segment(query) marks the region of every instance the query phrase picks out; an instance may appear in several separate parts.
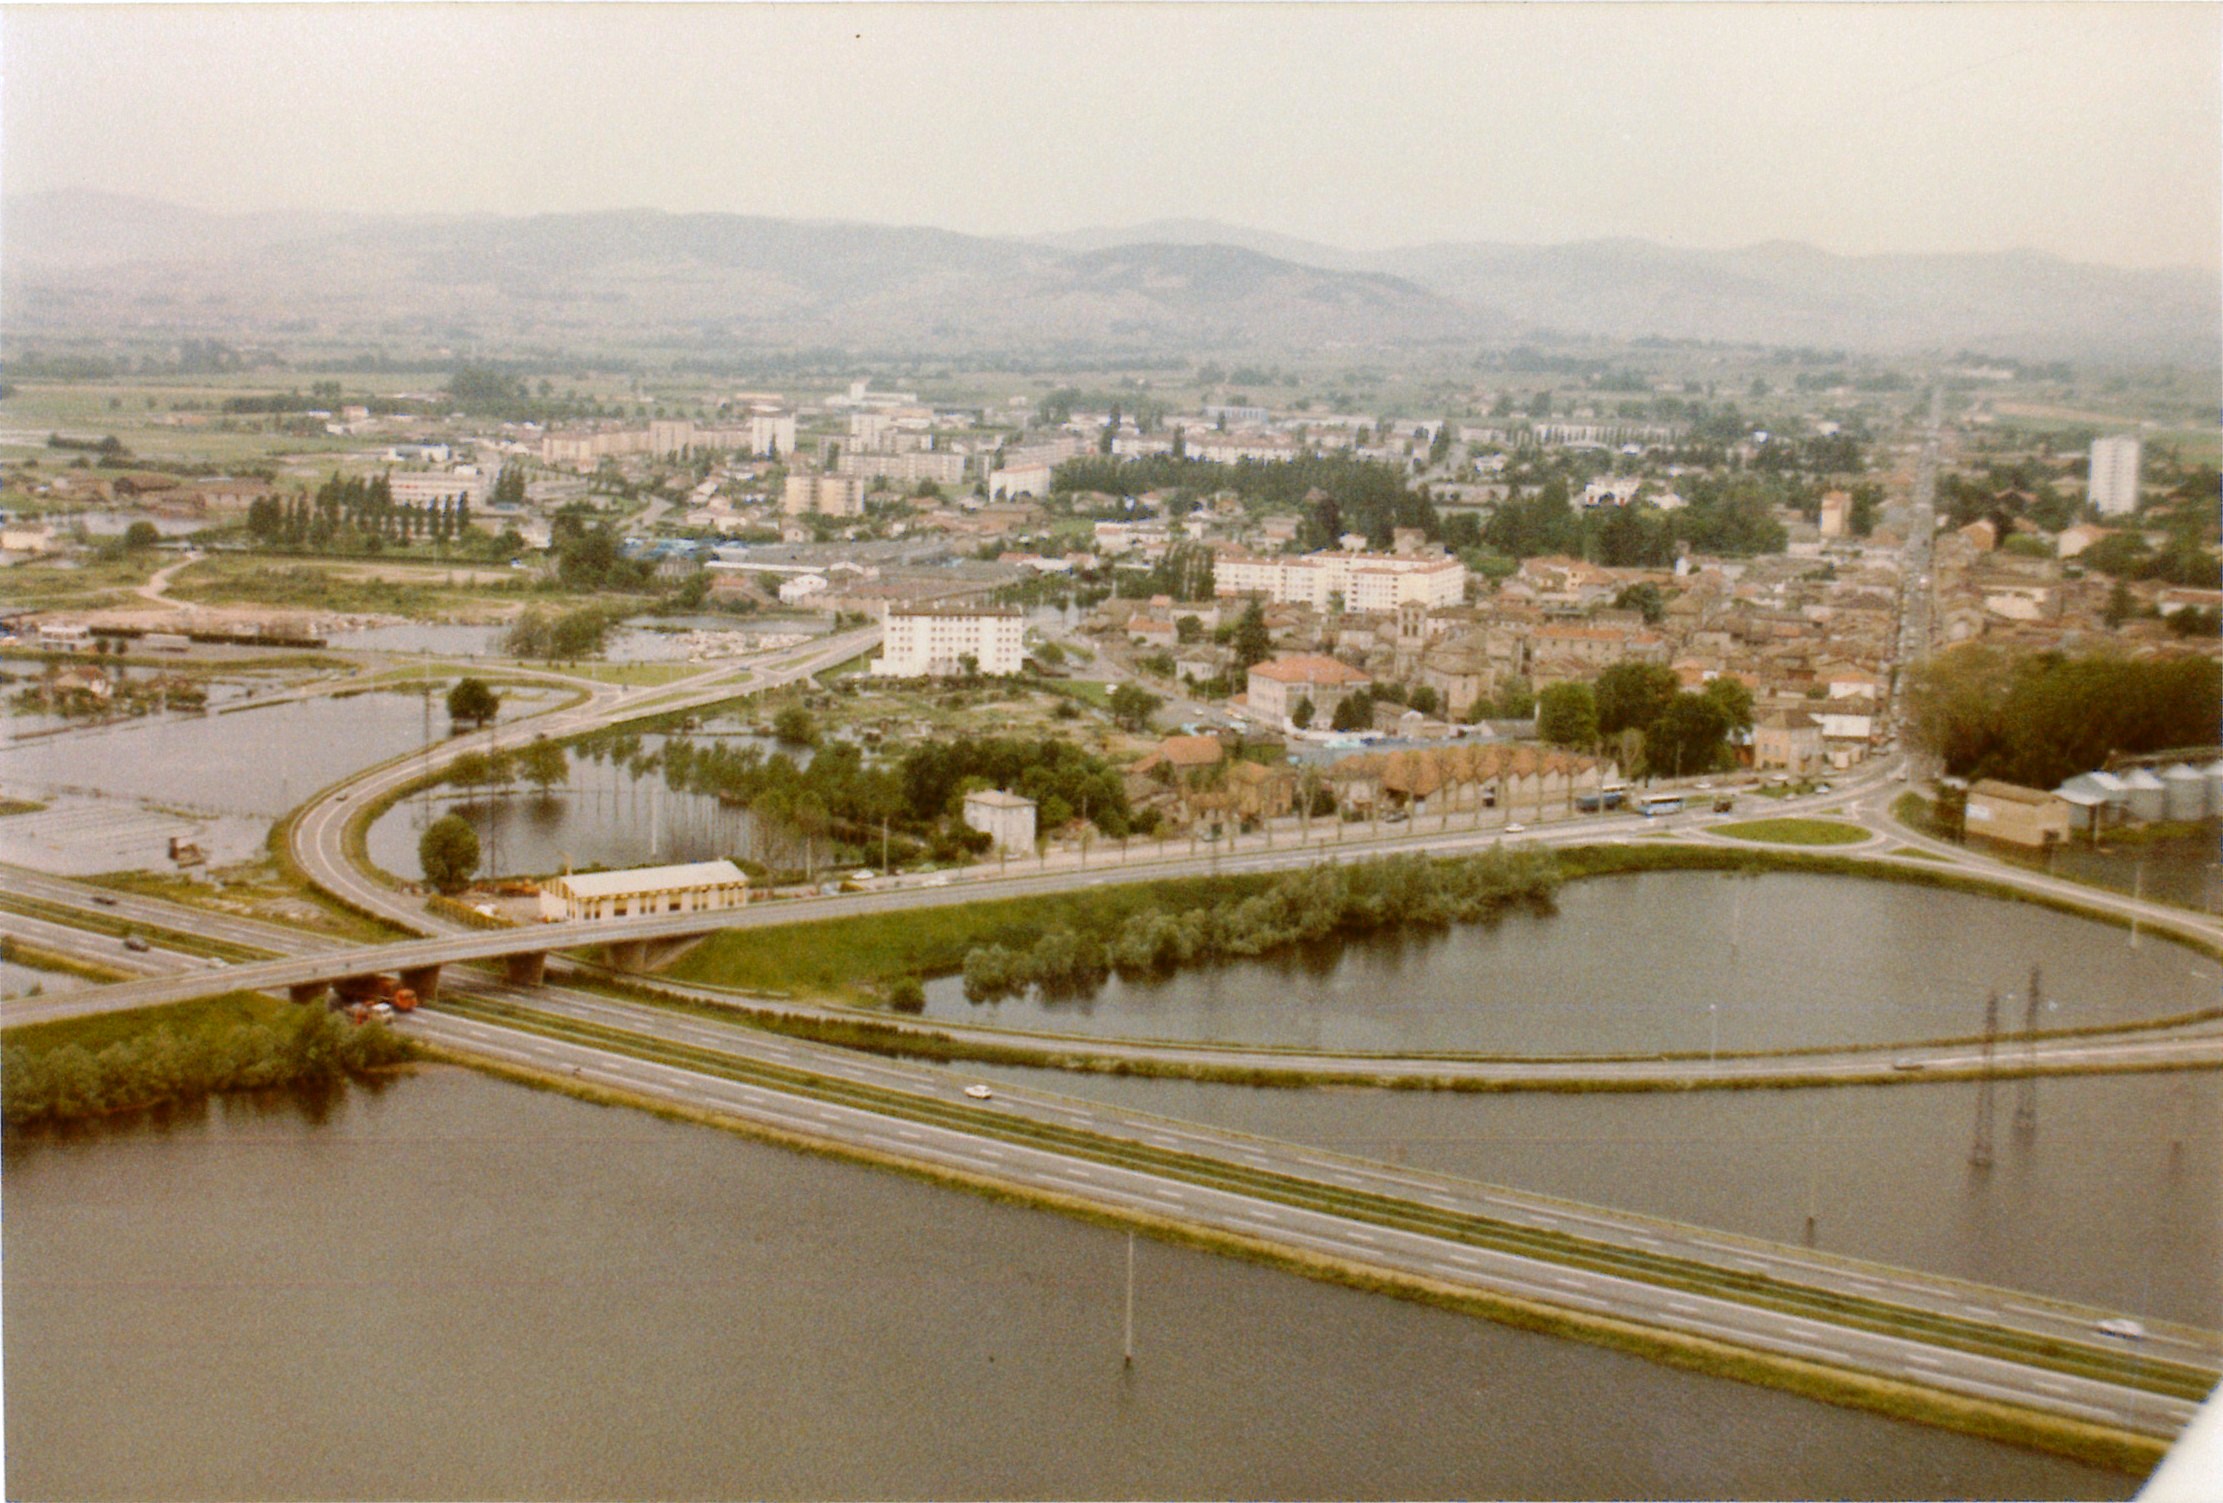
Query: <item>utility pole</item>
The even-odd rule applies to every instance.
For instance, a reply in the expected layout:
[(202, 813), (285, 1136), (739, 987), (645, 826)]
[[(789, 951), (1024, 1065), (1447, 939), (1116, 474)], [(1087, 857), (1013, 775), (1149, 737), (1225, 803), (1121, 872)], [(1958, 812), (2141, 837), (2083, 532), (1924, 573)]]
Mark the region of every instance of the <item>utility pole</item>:
[(1970, 1166), (1987, 1171), (1994, 1163), (1993, 1124), (1995, 1089), (1993, 1070), (1994, 1051), (1998, 1029), (1999, 999), (1996, 991), (1991, 991), (1987, 998), (1975, 1133), (1969, 1157)]
[(2040, 968), (2034, 964), (2029, 981), (2024, 1016), (2024, 1060), (2026, 1072), (2018, 1083), (2016, 1104), (2013, 1116), (2013, 1127), (2017, 1137), (2026, 1139), (2034, 1135), (2037, 1120), (2036, 1087), (2036, 1035), (2039, 1024), (2041, 989)]
[(1133, 1365), (1134, 1342), (1133, 1338), (1134, 1320), (1134, 1275), (1135, 1233), (1130, 1229), (1127, 1235), (1123, 1366), (1130, 1369)]

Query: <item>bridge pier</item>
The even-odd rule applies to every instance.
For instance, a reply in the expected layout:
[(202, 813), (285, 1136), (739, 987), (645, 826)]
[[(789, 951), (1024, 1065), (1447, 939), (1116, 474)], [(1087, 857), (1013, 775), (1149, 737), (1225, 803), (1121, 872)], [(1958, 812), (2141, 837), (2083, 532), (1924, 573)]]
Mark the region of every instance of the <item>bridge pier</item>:
[(287, 988), (289, 1000), (296, 1004), (308, 1004), (318, 1001), (329, 989), (330, 983), (322, 981), (291, 984)]
[(400, 983), (415, 992), (419, 1004), (429, 1004), (437, 999), (441, 968), (436, 964), (405, 969), (399, 972)]
[(666, 966), (707, 937), (697, 934), (659, 938), (606, 942), (603, 948), (606, 962), (612, 968), (639, 974), (649, 973)]
[(504, 977), (509, 984), (520, 986), (539, 986), (545, 979), (547, 951), (531, 951), (511, 954), (503, 957)]

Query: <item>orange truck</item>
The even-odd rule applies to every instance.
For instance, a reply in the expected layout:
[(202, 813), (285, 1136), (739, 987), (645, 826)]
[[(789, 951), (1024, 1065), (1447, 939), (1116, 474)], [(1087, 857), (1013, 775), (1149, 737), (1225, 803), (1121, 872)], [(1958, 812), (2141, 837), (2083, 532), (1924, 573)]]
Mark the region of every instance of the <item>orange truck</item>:
[(396, 1012), (409, 1012), (416, 1008), (419, 1000), (414, 990), (390, 976), (374, 975), (350, 979), (335, 984), (335, 990), (346, 1005), (351, 1018), (358, 1023), (366, 1022), (375, 1006), (383, 1003)]

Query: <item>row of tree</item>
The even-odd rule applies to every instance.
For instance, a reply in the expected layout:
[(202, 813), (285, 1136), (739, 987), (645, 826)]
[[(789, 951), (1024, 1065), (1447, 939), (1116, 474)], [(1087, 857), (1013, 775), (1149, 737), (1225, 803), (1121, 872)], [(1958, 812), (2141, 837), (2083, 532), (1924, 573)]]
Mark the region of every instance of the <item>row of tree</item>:
[(1343, 865), (1321, 865), (1265, 879), (1251, 890), (1170, 909), (1157, 905), (1098, 926), (1081, 925), (1053, 927), (1024, 949), (991, 943), (968, 950), (963, 963), (964, 988), (970, 1000), (987, 1002), (1035, 987), (1058, 996), (1092, 991), (1114, 970), (1129, 976), (1157, 975), (1200, 963), (1263, 955), (1306, 943), (1414, 927), (1432, 928), (1482, 918), (1517, 904), (1548, 904), (1561, 881), (1555, 859), (1543, 852), (1494, 852), (1449, 862), (1411, 855)]
[(2205, 656), (2138, 659), (2099, 654), (2027, 653), (1980, 642), (1963, 644), (1918, 665), (1908, 683), (1913, 735), (1919, 744), (1942, 760), (1947, 772), (1963, 778), (1992, 778), (2047, 790), (2082, 772), (2102, 768), (2113, 754), (2131, 755), (2223, 744), (2223, 665)]
[(10, 1128), (48, 1121), (67, 1121), (194, 1101), (215, 1093), (286, 1086), (325, 1086), (347, 1076), (391, 1065), (409, 1056), (409, 1044), (381, 1022), (352, 1026), (321, 1006), (293, 1010), (275, 1022), (240, 1020), (202, 1024), (179, 1031), (164, 1025), (95, 1050), (71, 1041), (54, 1046), (11, 1044), (0, 1052), (0, 1096)]
[(1170, 454), (1121, 459), (1102, 456), (1076, 458), (1058, 466), (1051, 481), (1053, 497), (1091, 491), (1126, 497), (1158, 489), (1200, 496), (1232, 491), (1252, 512), (1294, 512), (1300, 516), (1299, 545), (1310, 550), (1330, 548), (1346, 533), (1363, 533), (1374, 547), (1388, 547), (1394, 527), (1419, 528), (1430, 540), (1442, 537), (1442, 523), (1426, 491), (1408, 490), (1403, 468), (1343, 455), (1307, 456), (1284, 462), (1219, 464)]
[(1547, 479), (1535, 494), (1501, 502), (1481, 531), (1481, 540), (1498, 553), (1516, 559), (1550, 555), (1580, 556), (1611, 567), (1667, 567), (1673, 563), (1679, 543), (1703, 554), (1738, 557), (1782, 551), (1788, 534), (1773, 512), (1777, 505), (1803, 506), (1810, 501), (1794, 481), (1743, 473), (1720, 477), (1687, 477), (1683, 507), (1667, 512), (1643, 503), (1582, 509), (1573, 503), (1568, 482), (1558, 475)]
[(1536, 697), (1539, 736), (1552, 744), (1589, 750), (1613, 749), (1623, 769), (1634, 775), (1681, 776), (1727, 766), (1731, 757), (1729, 737), (1753, 725), (1753, 699), (1750, 689), (1734, 678), (1719, 676), (1696, 692), (1684, 691), (1673, 670), (1656, 664), (1626, 663), (1609, 666), (1594, 682), (1568, 681), (1548, 686)]

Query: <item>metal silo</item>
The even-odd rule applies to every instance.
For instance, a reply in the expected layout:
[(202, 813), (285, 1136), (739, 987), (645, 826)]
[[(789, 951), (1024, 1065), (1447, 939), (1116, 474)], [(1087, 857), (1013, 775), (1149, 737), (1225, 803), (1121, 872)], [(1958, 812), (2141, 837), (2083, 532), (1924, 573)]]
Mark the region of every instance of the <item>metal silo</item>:
[(2172, 821), (2197, 822), (2206, 816), (2206, 777), (2201, 770), (2187, 764), (2175, 764), (2161, 771), (2160, 777), (2164, 785), (2164, 801), (2167, 818)]
[(2130, 817), (2140, 821), (2156, 821), (2166, 816), (2166, 786), (2150, 769), (2136, 768), (2123, 775)]

